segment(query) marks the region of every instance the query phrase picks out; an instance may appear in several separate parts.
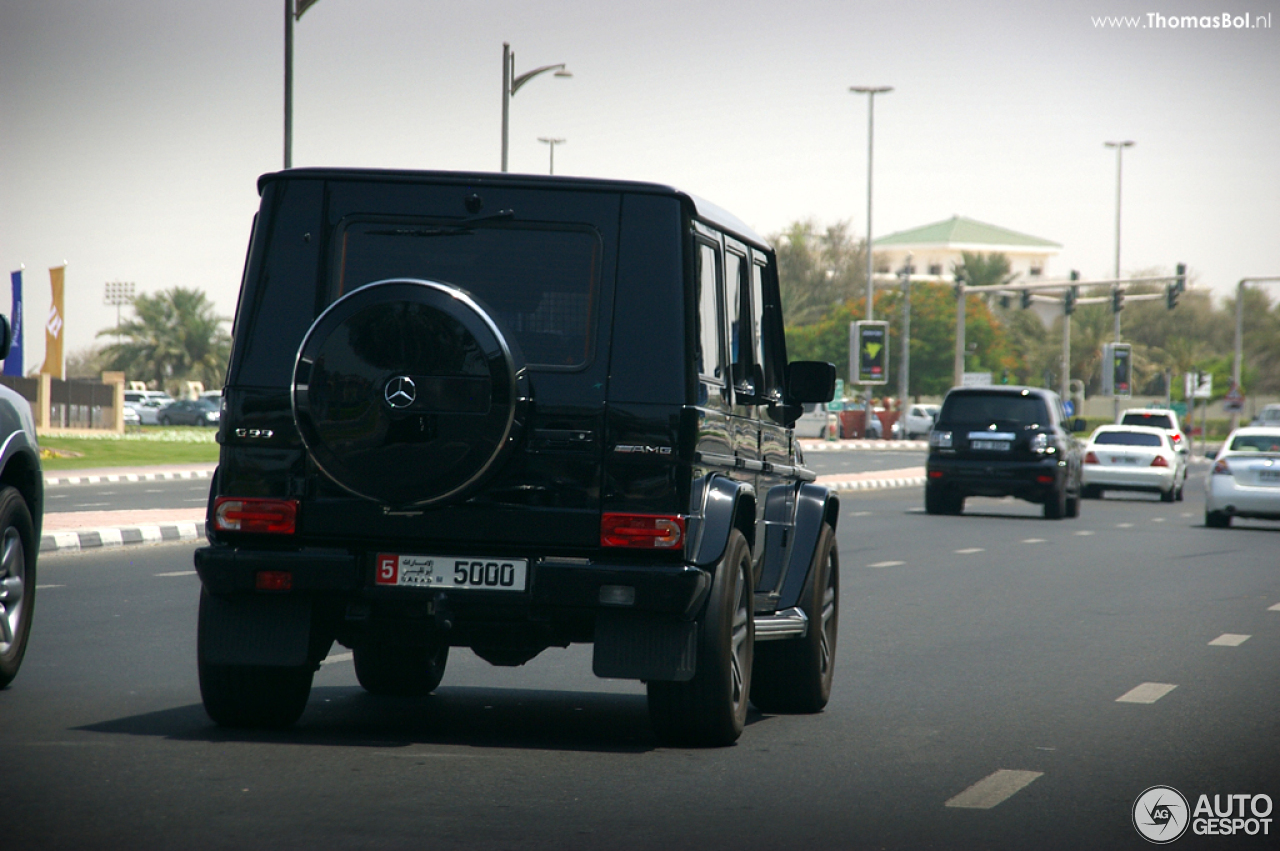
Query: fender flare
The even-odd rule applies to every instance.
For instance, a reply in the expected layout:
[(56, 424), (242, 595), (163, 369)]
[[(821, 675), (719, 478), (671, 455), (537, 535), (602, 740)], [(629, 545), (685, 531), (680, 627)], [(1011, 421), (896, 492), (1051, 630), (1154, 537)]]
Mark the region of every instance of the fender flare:
[(750, 484), (733, 480), (721, 475), (712, 474), (695, 481), (690, 500), (693, 510), (690, 514), (688, 531), (691, 543), (689, 559), (690, 563), (713, 571), (725, 553), (731, 531), (736, 527), (742, 531), (753, 551), (755, 547), (755, 488)]
[(811, 483), (801, 484), (798, 492), (793, 536), (778, 604), (778, 611), (797, 605), (813, 565), (823, 526), (827, 524), (836, 529), (839, 513), (839, 499), (836, 493), (823, 486)]

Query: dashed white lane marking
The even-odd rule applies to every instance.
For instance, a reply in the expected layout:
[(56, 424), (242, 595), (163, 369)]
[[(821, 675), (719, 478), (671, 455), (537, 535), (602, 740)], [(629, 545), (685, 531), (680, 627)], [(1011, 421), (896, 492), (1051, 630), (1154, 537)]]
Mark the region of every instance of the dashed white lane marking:
[(1209, 646), (1226, 646), (1235, 647), (1241, 645), (1251, 637), (1250, 635), (1232, 634), (1228, 633), (1220, 636), (1209, 642)]
[(1153, 517), (1151, 520), (1156, 523), (1160, 523), (1165, 522), (1165, 518), (1163, 517)]
[(1003, 802), (1041, 776), (1043, 772), (1002, 769), (977, 782), (945, 803), (945, 807), (977, 809), (990, 809)]
[(1116, 528), (1133, 528), (1134, 524), (1132, 523), (1120, 523), (1116, 524)]
[(1081, 530), (1074, 533), (1077, 536), (1093, 536), (1095, 533), (1091, 530)]
[(332, 654), (321, 661), (321, 665), (327, 665), (353, 660), (353, 653), (349, 652)]
[(36, 590), (41, 590), (59, 588), (63, 588), (68, 587), (64, 584), (39, 584), (36, 586)]
[(1115, 700), (1120, 702), (1150, 704), (1155, 702), (1176, 688), (1175, 684), (1148, 682), (1137, 686)]
[(868, 568), (877, 568), (875, 569), (894, 567), (902, 565), (906, 563), (902, 561), (883, 561), (867, 565)]
[(185, 570), (183, 571), (177, 571), (154, 574), (157, 577), (175, 577), (196, 575), (196, 570)]
[(1278, 603), (1273, 605), (1268, 608), (1269, 611), (1280, 611), (1280, 603)]
[(972, 554), (984, 552), (984, 548), (978, 548), (969, 548), (959, 549), (952, 551), (956, 554)]
[(1040, 538), (1029, 538), (1024, 540), (1020, 543), (1029, 544), (1036, 544), (1045, 542), (1046, 539)]

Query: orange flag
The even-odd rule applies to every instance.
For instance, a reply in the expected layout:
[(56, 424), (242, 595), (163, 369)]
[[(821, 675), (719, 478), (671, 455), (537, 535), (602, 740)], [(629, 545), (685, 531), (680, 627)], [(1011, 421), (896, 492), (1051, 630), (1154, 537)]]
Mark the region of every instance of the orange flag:
[(64, 307), (64, 280), (65, 266), (50, 268), (52, 295), (52, 303), (45, 326), (46, 334), (46, 358), (40, 372), (60, 379), (64, 379), (63, 353)]

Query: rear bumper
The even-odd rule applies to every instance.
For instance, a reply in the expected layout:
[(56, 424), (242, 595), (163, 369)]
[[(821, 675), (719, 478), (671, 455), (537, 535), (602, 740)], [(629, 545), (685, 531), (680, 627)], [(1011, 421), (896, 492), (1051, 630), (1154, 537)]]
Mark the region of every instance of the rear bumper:
[(1272, 487), (1250, 487), (1236, 484), (1233, 478), (1222, 476), (1210, 476), (1210, 481), (1205, 493), (1205, 511), (1219, 511), (1238, 516), (1266, 519), (1280, 519), (1280, 488)]
[(966, 496), (1015, 497), (1034, 502), (1044, 502), (1048, 496), (1057, 492), (1066, 482), (1068, 471), (1066, 463), (1055, 458), (1032, 461), (1001, 461), (994, 458), (988, 459), (961, 458), (931, 454), (926, 465), (926, 486), (943, 488), (950, 492)]
[(1158, 468), (1137, 468), (1109, 467), (1098, 465), (1086, 465), (1083, 470), (1083, 481), (1085, 485), (1101, 487), (1105, 489), (1166, 492), (1175, 486), (1175, 471), (1172, 467)]
[[(490, 600), (505, 606), (582, 609), (606, 608), (691, 617), (701, 604), (711, 583), (707, 571), (689, 564), (620, 564), (581, 559), (546, 558), (530, 559), (529, 589), (521, 593), (448, 590), (451, 600)], [(419, 588), (374, 586), (374, 553), (324, 549), (272, 550), (225, 546), (205, 546), (195, 551), (195, 567), (208, 592), (219, 595), (253, 592), (259, 571), (289, 571), (293, 593), (330, 593), (358, 598), (428, 600), (440, 592)], [(631, 598), (629, 605), (601, 601), (603, 589), (633, 588), (633, 594), (609, 593), (607, 599)]]

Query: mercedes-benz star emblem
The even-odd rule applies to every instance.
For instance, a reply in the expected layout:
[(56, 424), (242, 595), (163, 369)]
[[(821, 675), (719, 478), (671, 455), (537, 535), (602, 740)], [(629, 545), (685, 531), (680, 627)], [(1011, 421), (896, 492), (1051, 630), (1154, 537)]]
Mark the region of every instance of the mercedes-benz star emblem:
[(384, 389), (384, 399), (390, 407), (397, 409), (406, 408), (413, 404), (416, 398), (416, 387), (412, 379), (407, 376), (396, 376), (389, 380)]

